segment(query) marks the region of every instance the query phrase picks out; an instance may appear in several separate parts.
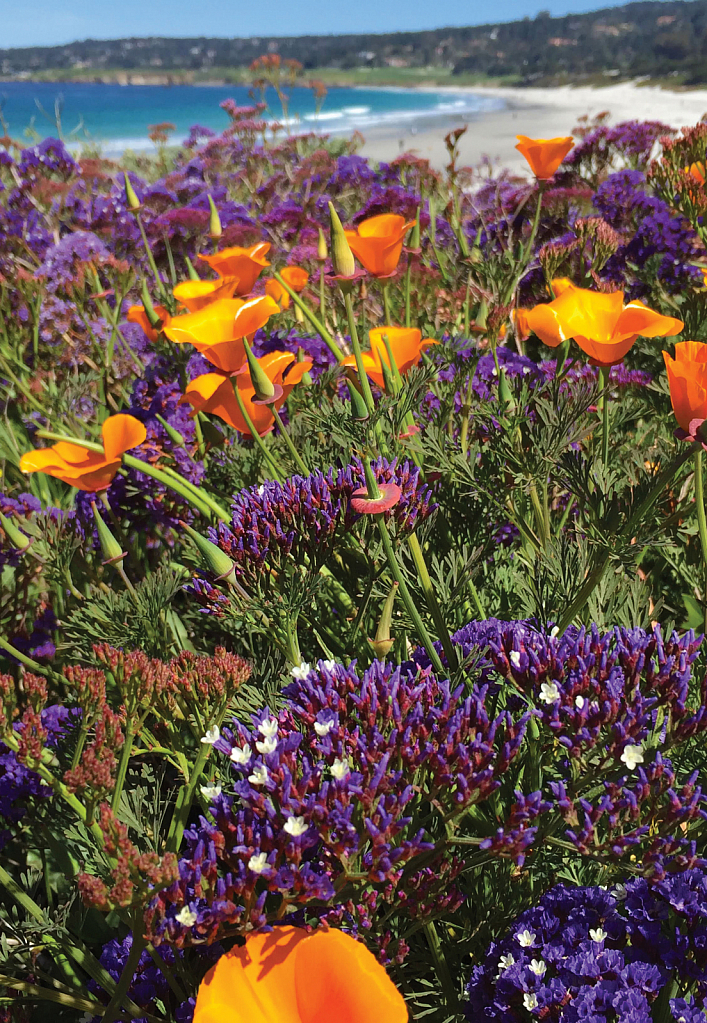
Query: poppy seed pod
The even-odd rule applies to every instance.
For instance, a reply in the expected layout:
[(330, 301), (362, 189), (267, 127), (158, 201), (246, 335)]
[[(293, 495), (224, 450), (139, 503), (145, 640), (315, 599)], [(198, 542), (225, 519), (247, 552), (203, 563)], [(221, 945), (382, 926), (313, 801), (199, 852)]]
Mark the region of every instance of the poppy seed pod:
[(320, 226), (319, 230), (317, 249), (317, 257), (320, 262), (325, 262), (328, 257), (328, 252), (326, 239), (323, 231)]
[(332, 203), (328, 203), (330, 213), (332, 261), (336, 275), (345, 278), (350, 278), (354, 276), (356, 270), (354, 257), (339, 217)]
[(104, 560), (103, 564), (116, 564), (122, 561), (126, 556), (127, 552), (123, 551), (122, 547), (117, 540), (103, 519), (98, 510), (95, 502), (92, 502), (92, 510)]
[(210, 237), (214, 240), (219, 239), (222, 235), (223, 231), (218, 211), (213, 199), (209, 193), (208, 200), (210, 209), (209, 232)]
[(368, 639), (378, 660), (384, 660), (394, 644), (394, 640), (391, 636), (392, 611), (399, 584), (396, 580), (392, 585), (383, 607), (374, 640)]
[(125, 194), (127, 208), (135, 212), (141, 208), (141, 204), (135, 192), (127, 172), (124, 174)]
[(235, 579), (235, 566), (233, 562), (221, 549), (182, 520), (180, 524), (195, 544), (208, 568), (219, 581), (223, 580), (229, 583)]
[(12, 545), (23, 553), (31, 543), (31, 538), (27, 536), (18, 529), (12, 521), (0, 512), (0, 524), (7, 538)]
[(256, 400), (261, 401), (267, 401), (275, 397), (276, 393), (276, 388), (265, 371), (260, 365), (254, 355), (248, 341), (244, 338), (243, 342), (251, 381), (255, 394)]

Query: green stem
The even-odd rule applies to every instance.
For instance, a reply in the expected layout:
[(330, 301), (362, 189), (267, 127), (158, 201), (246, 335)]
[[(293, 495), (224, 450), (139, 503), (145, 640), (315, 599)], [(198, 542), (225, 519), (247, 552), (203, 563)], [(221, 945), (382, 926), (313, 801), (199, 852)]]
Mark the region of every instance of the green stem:
[(154, 276), (158, 290), (165, 296), (167, 293), (158, 270), (149, 244), (140, 213), (136, 212), (136, 221), (138, 225), (149, 264)]
[(132, 750), (133, 732), (133, 726), (132, 719), (128, 718), (125, 731), (124, 742), (111, 804), (114, 813), (118, 810)]
[(407, 541), (413, 557), (429, 611), (435, 623), (437, 630), (438, 637), (443, 647), (449, 670), (453, 672), (458, 669), (458, 661), (445, 620), (436, 597), (423, 552), (416, 534), (412, 533)]
[(248, 413), (238, 388), (235, 378), (233, 381), (233, 390), (239, 409), (254, 442), (261, 452), (275, 479), (281, 482), (281, 477), (276, 464), (270, 452), (257, 431)]
[(609, 412), (608, 389), (610, 371), (610, 367), (601, 366), (599, 371), (602, 393), (599, 399), (599, 405), (602, 415), (602, 462), (605, 467), (608, 465), (609, 441)]
[(287, 284), (279, 273), (275, 272), (273, 276), (289, 295), (292, 300), (309, 320), (315, 328), (338, 362), (343, 362), (345, 356), (334, 339), (321, 321), (309, 307), (291, 287)]
[(189, 780), (180, 789), (166, 841), (166, 850), (176, 852), (179, 848), (193, 799), (197, 784), (212, 748), (209, 743), (201, 743)]
[(319, 312), (323, 322), (326, 318), (325, 291), (324, 268), (320, 266), (319, 281), (319, 299), (320, 303)]
[[(705, 514), (703, 465), (703, 448), (698, 444), (694, 456), (694, 468), (695, 498), (697, 517), (703, 564), (703, 579), (707, 580), (707, 518)], [(703, 585), (703, 598), (705, 621), (705, 630), (707, 633), (707, 586)]]
[(405, 324), (406, 328), (410, 328), (411, 324), (411, 260), (410, 255), (408, 255), (405, 282)]
[(272, 411), (280, 432), (285, 442), (289, 452), (295, 463), (305, 476), (309, 475), (309, 469), (297, 450), (275, 405), (272, 405)]
[(142, 935), (140, 926), (132, 926), (132, 943), (129, 955), (104, 1015), (104, 1023), (112, 1023), (120, 1011), (120, 1007), (129, 989), (138, 967), (141, 955), (147, 944), (146, 940)]
[(353, 348), (361, 389), (369, 414), (373, 413), (375, 407), (369, 380), (364, 366), (361, 347), (359, 342), (352, 300), (350, 291), (346, 291), (345, 296), (345, 302), (352, 348)]
[(385, 320), (386, 325), (391, 326), (392, 324), (392, 319), (390, 299), (389, 288), (389, 283), (387, 282), (383, 285), (382, 289), (383, 293)]
[[(150, 476), (161, 482), (184, 498), (206, 517), (211, 516), (212, 508), (203, 495), (196, 493), (186, 481), (176, 475), (169, 475), (159, 468), (141, 460), (132, 455), (124, 454), (123, 459), (124, 464)], [(231, 520), (229, 516), (224, 521)]]
[(423, 929), (433, 958), (436, 973), (445, 996), (446, 1006), (451, 1013), (456, 1014), (459, 1009), (457, 990), (450, 972), (439, 937), (433, 922), (429, 921), (425, 924)]

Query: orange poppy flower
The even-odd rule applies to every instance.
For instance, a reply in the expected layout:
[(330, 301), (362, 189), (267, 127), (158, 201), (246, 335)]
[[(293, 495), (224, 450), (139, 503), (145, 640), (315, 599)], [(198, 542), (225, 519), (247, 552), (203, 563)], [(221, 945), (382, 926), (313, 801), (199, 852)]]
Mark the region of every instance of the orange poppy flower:
[[(307, 285), (309, 278), (308, 272), (302, 268), (295, 266), (283, 268), (280, 275), (293, 291), (300, 293)], [(291, 302), (290, 295), (277, 280), (267, 280), (265, 287), (266, 294), (279, 304), (281, 311), (289, 308)]]
[(704, 185), (706, 180), (706, 175), (705, 164), (701, 162), (697, 162), (685, 167), (685, 170), (689, 175), (701, 185)]
[(212, 255), (200, 254), (199, 258), (210, 265), (215, 272), (222, 278), (234, 277), (238, 279), (236, 294), (240, 296), (249, 294), (263, 269), (271, 265), (265, 258), (271, 247), (269, 242), (261, 242), (249, 248), (235, 246), (224, 249)]
[[(241, 412), (233, 390), (235, 384), (248, 414), (259, 435), (263, 436), (271, 430), (275, 420), (268, 404), (255, 403), (255, 391), (248, 370), (245, 366), (242, 371), (229, 376), (218, 373), (204, 374), (192, 380), (188, 385), (179, 403), (189, 402), (196, 412), (213, 413), (247, 437), (252, 435)], [(266, 354), (257, 360), (271, 382), (282, 387), (282, 393), (273, 403), (277, 410), (282, 406), (295, 386), (312, 366), (311, 360), (296, 362), (294, 354), (287, 352), (276, 351)]]
[(152, 343), (156, 342), (159, 334), (170, 321), (170, 316), (166, 309), (160, 305), (155, 305), (154, 310), (163, 322), (160, 328), (154, 328), (150, 323), (143, 305), (133, 305), (128, 310), (126, 317), (128, 322), (137, 323), (141, 326), (145, 334)]
[(370, 274), (380, 277), (391, 276), (397, 268), (401, 255), (404, 237), (408, 230), (415, 225), (415, 220), (407, 222), (403, 216), (392, 214), (382, 214), (362, 221), (355, 230), (345, 230), (345, 236), (354, 255)]
[(707, 344), (694, 341), (682, 341), (675, 344), (675, 358), (671, 357), (667, 352), (663, 352), (668, 378), (672, 407), (680, 428), (691, 436), (694, 432), (690, 425), (695, 421), (704, 421), (707, 417)]
[(565, 278), (552, 281), (552, 287), (556, 297), (552, 302), (538, 305), (527, 311), (527, 326), (548, 346), (555, 347), (572, 337), (595, 365), (610, 366), (622, 361), (638, 336), (659, 337), (676, 335), (683, 329), (683, 321), (654, 312), (636, 299), (624, 307), (623, 292), (602, 293), (576, 287)]
[[(423, 349), (439, 343), (433, 339), (423, 339), (419, 329), (390, 326), (371, 329), (369, 334), (371, 350), (362, 353), (364, 366), (367, 374), (379, 387), (384, 388), (383, 362), (388, 368), (392, 368), (384, 339), (387, 336), (394, 362), (402, 376), (414, 365), (418, 365), (421, 360)], [(356, 368), (355, 356), (351, 355), (343, 359), (342, 366)]]
[(537, 179), (542, 180), (547, 180), (552, 178), (565, 157), (574, 146), (574, 140), (570, 137), (559, 137), (551, 139), (532, 139), (523, 135), (517, 135), (518, 143), (515, 148), (523, 155)]
[(179, 283), (173, 290), (173, 294), (181, 306), (187, 309), (189, 313), (197, 312), (213, 302), (222, 299), (231, 299), (238, 284), (237, 278), (225, 277), (214, 281), (198, 280), (189, 280)]
[(83, 491), (96, 492), (107, 488), (114, 478), (122, 462), (122, 455), (127, 451), (143, 443), (147, 437), (144, 425), (134, 417), (126, 414), (119, 414), (105, 419), (102, 428), (104, 454), (85, 448), (80, 444), (61, 441), (48, 448), (32, 450), (23, 455), (20, 461), (20, 470), (27, 473), (43, 472)]
[(165, 329), (166, 335), (175, 343), (190, 343), (215, 366), (224, 372), (235, 372), (243, 366), (246, 360), (243, 338), (250, 337), (267, 322), (270, 316), (280, 311), (278, 305), (268, 296), (259, 296), (246, 301), (239, 299), (220, 299), (195, 312), (174, 317)]
[(304, 928), (279, 926), (269, 933), (257, 933), (248, 937), (244, 946), (231, 948), (207, 973), (198, 991), (193, 1023), (327, 1023), (336, 1020), (354, 1023), (407, 1023), (408, 1013), (404, 1000), (382, 966), (360, 942), (338, 930), (321, 929), (309, 934)]
[(512, 318), (516, 335), (521, 341), (525, 341), (529, 336), (531, 332), (528, 322), (527, 314), (528, 312), (527, 308), (518, 307), (513, 311)]

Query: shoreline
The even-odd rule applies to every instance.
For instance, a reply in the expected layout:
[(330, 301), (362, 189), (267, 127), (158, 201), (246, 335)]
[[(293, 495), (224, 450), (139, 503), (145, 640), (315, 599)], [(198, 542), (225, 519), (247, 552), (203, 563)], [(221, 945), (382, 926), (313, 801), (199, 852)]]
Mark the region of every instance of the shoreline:
[(396, 132), (382, 127), (370, 129), (360, 153), (375, 161), (387, 162), (407, 151), (428, 160), (434, 169), (441, 170), (448, 161), (444, 138), (445, 133), (467, 123), (468, 130), (459, 142), (460, 164), (475, 168), (488, 158), (494, 167), (500, 166), (526, 177), (529, 170), (524, 159), (515, 148), (517, 134), (524, 134), (534, 138), (549, 138), (571, 134), (581, 116), (588, 115), (592, 117), (606, 110), (610, 112), (609, 125), (632, 120), (659, 121), (675, 129), (694, 124), (707, 114), (707, 90), (673, 91), (634, 82), (625, 82), (601, 87), (574, 86), (526, 88), (494, 86), (439, 86), (434, 92), (470, 93), (504, 102), (502, 109), (482, 111), (471, 117), (449, 115), (441, 125), (411, 132), (401, 125)]

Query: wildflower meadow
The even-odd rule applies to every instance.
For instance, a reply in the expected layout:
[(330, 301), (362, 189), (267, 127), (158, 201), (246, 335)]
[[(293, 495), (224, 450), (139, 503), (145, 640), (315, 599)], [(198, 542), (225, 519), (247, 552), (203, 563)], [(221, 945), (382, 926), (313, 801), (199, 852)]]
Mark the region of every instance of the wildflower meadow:
[(406, 1019), (573, 1023), (703, 1023), (707, 1009), (707, 680), (707, 530), (704, 452), (707, 442), (707, 123), (676, 131), (660, 123), (583, 121), (572, 138), (517, 140), (528, 174), (460, 166), (454, 130), (443, 173), (411, 154), (375, 166), (357, 154), (355, 141), (294, 134), (263, 121), (263, 108), (224, 104), (231, 124), (221, 136), (196, 125), (183, 147), (111, 162), (97, 153), (78, 155), (53, 137), (29, 146), (0, 138), (0, 566), (0, 1020), (22, 1023), (403, 1023)]

